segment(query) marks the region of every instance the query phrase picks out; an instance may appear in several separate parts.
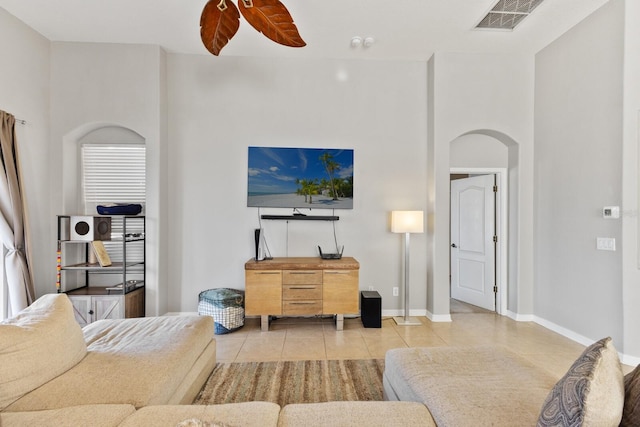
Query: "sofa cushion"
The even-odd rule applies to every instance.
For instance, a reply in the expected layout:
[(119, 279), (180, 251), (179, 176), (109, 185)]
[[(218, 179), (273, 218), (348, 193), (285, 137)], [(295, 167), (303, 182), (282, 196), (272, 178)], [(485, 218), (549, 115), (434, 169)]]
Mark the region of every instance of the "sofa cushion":
[(140, 409), (133, 415), (125, 420), (120, 427), (152, 426), (157, 427), (174, 427), (178, 424), (187, 420), (199, 420), (204, 422), (224, 424), (235, 427), (265, 427), (277, 425), (280, 409), (279, 405), (269, 402), (246, 402), (214, 405), (174, 405), (148, 406)]
[(120, 405), (115, 404), (113, 405), (84, 405), (44, 411), (10, 412), (0, 412), (0, 425), (3, 427), (22, 427), (27, 426), (50, 427), (77, 427), (81, 426), (102, 427), (116, 427), (129, 416), (135, 413), (135, 408), (131, 405), (124, 404)]
[(66, 294), (48, 294), (41, 297), (30, 306), (11, 318), (0, 323), (0, 411), (19, 398), (72, 368), (85, 357), (87, 350), (82, 331), (74, 318), (73, 308)]
[(83, 330), (87, 344), (88, 354), (79, 364), (13, 403), (5, 410), (16, 411), (54, 409), (78, 404), (125, 403), (138, 407), (169, 403), (177, 390), (194, 367), (198, 365), (200, 357), (214, 339), (213, 320), (207, 316), (164, 316), (160, 317), (136, 318), (98, 321), (86, 326)]
[(622, 419), (620, 425), (622, 427), (640, 426), (640, 364), (633, 371), (624, 376), (624, 381), (625, 395)]
[(332, 426), (351, 427), (368, 426), (403, 427), (435, 427), (436, 425), (428, 410), (423, 404), (415, 402), (385, 402), (363, 401), (342, 401), (338, 402), (311, 403), (305, 404), (288, 404), (281, 410), (278, 427), (316, 427)]
[(624, 391), (623, 376), (617, 352), (613, 346), (611, 338), (604, 338), (589, 346), (573, 364), (565, 375), (558, 381), (549, 394), (543, 405), (538, 421), (538, 426), (576, 425), (585, 426), (617, 426), (621, 420), (624, 401)]
[(216, 421), (205, 421), (195, 418), (190, 418), (179, 423), (174, 427), (234, 427), (224, 423)]
[(505, 348), (497, 346), (473, 346), (469, 347), (434, 347), (393, 349), (386, 352), (383, 378), (386, 399), (422, 402), (428, 409), (437, 425), (459, 426), (478, 425), (504, 426), (521, 425), (535, 425), (542, 403), (558, 378)]

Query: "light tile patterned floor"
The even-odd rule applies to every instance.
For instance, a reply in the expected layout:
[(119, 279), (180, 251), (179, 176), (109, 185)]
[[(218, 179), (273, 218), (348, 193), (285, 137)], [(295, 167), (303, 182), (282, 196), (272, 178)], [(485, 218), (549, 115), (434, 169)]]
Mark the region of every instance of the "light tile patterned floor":
[(216, 336), (218, 362), (233, 362), (299, 360), (383, 358), (387, 349), (403, 347), (443, 346), (501, 345), (544, 367), (560, 378), (583, 351), (584, 346), (532, 322), (518, 322), (491, 312), (485, 312), (469, 309), (462, 312), (452, 313), (453, 323), (433, 323), (424, 317), (420, 318), (422, 326), (398, 326), (392, 318), (383, 318), (382, 328), (364, 328), (359, 318), (345, 319), (343, 331), (337, 331), (332, 318), (280, 318), (273, 321), (268, 332), (261, 332), (259, 318), (246, 318), (244, 327), (232, 333)]

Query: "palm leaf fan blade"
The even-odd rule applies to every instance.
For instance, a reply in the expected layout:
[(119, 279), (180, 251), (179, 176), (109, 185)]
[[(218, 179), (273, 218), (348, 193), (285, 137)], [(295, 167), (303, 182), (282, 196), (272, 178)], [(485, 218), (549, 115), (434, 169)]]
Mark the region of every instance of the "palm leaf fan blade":
[[(255, 0), (246, 2), (243, 0), (239, 0), (238, 3), (240, 11), (245, 19), (257, 30), (273, 41), (280, 44), (291, 47), (302, 47), (306, 45), (299, 33), (291, 15), (284, 5), (278, 0)], [(244, 4), (249, 2), (249, 5)]]
[(223, 0), (209, 0), (203, 10), (200, 23), (201, 29), (201, 38), (204, 45), (211, 54), (218, 56), (221, 50), (238, 31), (240, 23), (240, 14), (236, 6), (231, 1)]

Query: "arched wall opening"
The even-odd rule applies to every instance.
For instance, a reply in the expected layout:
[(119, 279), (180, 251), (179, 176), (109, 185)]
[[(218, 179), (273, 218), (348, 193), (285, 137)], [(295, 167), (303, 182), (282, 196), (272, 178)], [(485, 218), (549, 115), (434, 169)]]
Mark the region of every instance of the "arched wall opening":
[(146, 142), (145, 138), (134, 130), (116, 124), (108, 123), (99, 123), (95, 122), (82, 125), (68, 133), (63, 138), (63, 152), (62, 185), (63, 206), (64, 212), (71, 213), (82, 213), (83, 205), (81, 197), (80, 178), (81, 174), (80, 153), (81, 145), (85, 143), (132, 143), (143, 144)]
[[(498, 304), (499, 312), (514, 317), (518, 306), (518, 263), (519, 191), (519, 145), (513, 138), (499, 131), (488, 129), (478, 129), (466, 132), (451, 140), (449, 144), (450, 151), (449, 161), (450, 171), (480, 173), (490, 173), (504, 171), (502, 179), (506, 184), (507, 192), (501, 196), (505, 204), (503, 211), (504, 231), (507, 235), (504, 244), (501, 257), (504, 263), (501, 267), (503, 276), (501, 281), (506, 292), (500, 295), (502, 302)], [(447, 246), (447, 255), (441, 259), (450, 260), (450, 253)], [(472, 146), (475, 151), (470, 155), (465, 155), (471, 152)], [(450, 286), (443, 282), (440, 286)]]
[[(146, 138), (136, 131), (116, 123), (92, 122), (81, 125), (64, 135), (62, 139), (62, 164), (60, 168), (61, 178), (62, 213), (69, 214), (82, 214), (83, 205), (80, 179), (81, 175), (80, 152), (82, 143), (126, 143), (147, 144)], [(146, 311), (147, 315), (157, 315), (159, 288), (157, 269), (158, 248), (157, 237), (152, 233), (148, 233), (146, 248), (146, 270), (145, 291)], [(147, 155), (147, 182), (149, 182), (149, 159)], [(147, 215), (147, 229), (151, 225)], [(149, 187), (147, 187), (147, 200), (149, 197)]]

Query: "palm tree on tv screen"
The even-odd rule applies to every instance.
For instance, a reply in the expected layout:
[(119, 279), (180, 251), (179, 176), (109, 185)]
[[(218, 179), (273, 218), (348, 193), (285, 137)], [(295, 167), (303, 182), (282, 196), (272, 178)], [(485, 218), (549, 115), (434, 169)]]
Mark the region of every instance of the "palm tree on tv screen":
[(340, 169), (340, 165), (332, 159), (334, 159), (333, 155), (328, 152), (324, 152), (320, 157), (320, 160), (324, 166), (326, 171), (329, 176), (329, 181), (331, 185), (331, 191), (333, 200), (338, 200), (336, 189), (335, 187), (333, 173)]
[(305, 198), (305, 203), (312, 204), (312, 195), (317, 193), (318, 184), (316, 180), (300, 179), (296, 179), (296, 184), (300, 186), (297, 191), (297, 194), (302, 194)]

